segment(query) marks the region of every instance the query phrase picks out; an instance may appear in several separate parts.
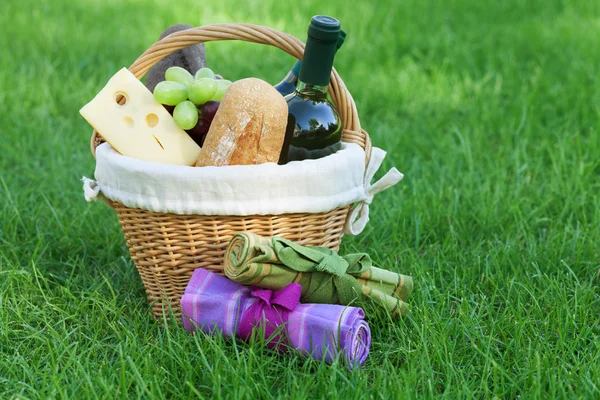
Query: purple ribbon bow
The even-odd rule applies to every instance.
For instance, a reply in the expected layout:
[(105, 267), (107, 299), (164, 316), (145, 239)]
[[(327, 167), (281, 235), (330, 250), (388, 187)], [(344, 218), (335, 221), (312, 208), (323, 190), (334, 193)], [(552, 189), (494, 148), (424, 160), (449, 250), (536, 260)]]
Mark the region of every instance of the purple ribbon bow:
[[(282, 289), (275, 291), (267, 289), (255, 288), (251, 291), (251, 296), (258, 300), (248, 308), (242, 316), (238, 326), (238, 336), (246, 341), (250, 336), (254, 327), (264, 325), (264, 337), (266, 341), (277, 328), (288, 321), (289, 313), (294, 310), (299, 303), (302, 288), (300, 284), (296, 283), (291, 283)], [(279, 334), (267, 342), (267, 347), (272, 348), (276, 347), (280, 339)]]

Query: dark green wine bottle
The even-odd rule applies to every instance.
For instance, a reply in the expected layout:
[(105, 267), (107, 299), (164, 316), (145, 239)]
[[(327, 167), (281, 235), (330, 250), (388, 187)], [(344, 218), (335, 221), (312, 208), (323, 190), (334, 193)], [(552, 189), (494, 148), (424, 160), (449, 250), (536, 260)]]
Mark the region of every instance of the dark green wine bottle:
[(340, 33), (340, 22), (334, 18), (326, 16), (314, 16), (311, 20), (308, 30), (308, 34), (297, 87), (294, 92), (285, 97), (287, 103), (291, 121), (294, 127), (288, 150), (287, 160), (292, 161), (321, 158), (337, 151), (341, 145), (342, 127), (338, 112), (333, 104), (328, 100), (327, 91), (334, 58)]

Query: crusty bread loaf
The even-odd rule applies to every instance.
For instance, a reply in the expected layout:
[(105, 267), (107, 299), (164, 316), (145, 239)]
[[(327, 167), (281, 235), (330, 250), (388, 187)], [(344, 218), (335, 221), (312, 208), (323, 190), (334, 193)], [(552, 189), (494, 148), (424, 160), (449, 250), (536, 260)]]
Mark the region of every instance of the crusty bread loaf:
[(259, 164), (269, 162), (278, 162), (283, 144), (288, 117), (288, 109), (287, 104), (281, 94), (265, 81), (254, 78), (248, 78), (233, 82), (226, 92), (214, 117), (195, 166), (214, 166)]

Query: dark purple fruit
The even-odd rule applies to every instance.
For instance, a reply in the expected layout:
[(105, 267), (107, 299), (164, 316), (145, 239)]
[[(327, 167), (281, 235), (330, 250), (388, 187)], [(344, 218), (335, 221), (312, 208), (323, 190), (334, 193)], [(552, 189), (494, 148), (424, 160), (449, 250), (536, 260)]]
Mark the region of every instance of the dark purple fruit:
[(209, 123), (213, 121), (214, 116), (219, 108), (220, 102), (216, 101), (209, 101), (204, 104), (200, 110), (200, 119), (203, 119), (209, 122)]
[(209, 128), (210, 124), (205, 121), (200, 119), (194, 128), (186, 131), (191, 138), (200, 146), (202, 146)]

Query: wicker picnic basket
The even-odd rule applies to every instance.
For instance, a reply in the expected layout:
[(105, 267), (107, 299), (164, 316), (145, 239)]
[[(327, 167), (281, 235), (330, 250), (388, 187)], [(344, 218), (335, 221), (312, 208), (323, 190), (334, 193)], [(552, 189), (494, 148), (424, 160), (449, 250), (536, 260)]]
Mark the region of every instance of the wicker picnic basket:
[[(161, 316), (170, 306), (176, 316), (180, 315), (180, 299), (194, 270), (201, 267), (221, 274), (225, 248), (234, 234), (241, 231), (249, 231), (268, 237), (278, 235), (305, 245), (322, 246), (337, 250), (340, 244), (346, 219), (351, 205), (321, 213), (243, 216), (223, 216), (183, 215), (153, 212), (141, 209), (130, 208), (113, 201), (111, 206), (116, 210), (130, 254), (142, 279), (154, 316)], [(190, 29), (174, 33), (152, 45), (133, 64), (129, 69), (139, 80), (158, 61), (177, 50), (199, 43), (224, 40), (238, 40), (274, 46), (301, 60), (304, 48), (303, 42), (292, 36), (267, 27), (247, 24), (214, 24)], [(368, 160), (371, 150), (369, 135), (361, 128), (354, 101), (335, 69), (332, 72), (329, 90), (339, 112), (343, 127), (342, 141), (356, 143), (364, 149)], [(91, 139), (91, 150), (95, 157), (95, 148), (104, 141), (95, 130)]]

